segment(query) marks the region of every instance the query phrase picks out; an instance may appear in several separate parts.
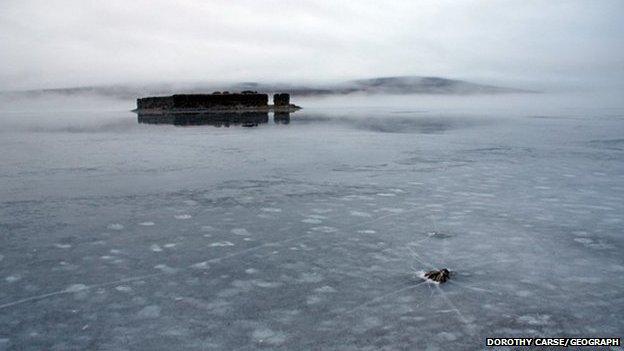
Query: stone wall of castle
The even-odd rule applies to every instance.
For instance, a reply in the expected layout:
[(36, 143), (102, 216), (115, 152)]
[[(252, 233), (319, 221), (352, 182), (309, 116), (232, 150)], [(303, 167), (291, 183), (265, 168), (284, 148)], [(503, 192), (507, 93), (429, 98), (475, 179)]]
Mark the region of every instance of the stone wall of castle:
[(137, 99), (137, 107), (139, 110), (144, 109), (170, 109), (174, 107), (173, 96), (167, 97), (150, 97)]
[(289, 106), (290, 102), (290, 98), (289, 94), (285, 93), (281, 93), (277, 94), (274, 94), (273, 98), (273, 102), (275, 106)]
[(154, 97), (142, 98), (137, 100), (137, 107), (139, 110), (144, 109), (210, 109), (243, 107), (247, 108), (254, 107), (268, 107), (268, 95), (255, 93), (231, 94), (214, 94), (183, 94), (166, 97)]

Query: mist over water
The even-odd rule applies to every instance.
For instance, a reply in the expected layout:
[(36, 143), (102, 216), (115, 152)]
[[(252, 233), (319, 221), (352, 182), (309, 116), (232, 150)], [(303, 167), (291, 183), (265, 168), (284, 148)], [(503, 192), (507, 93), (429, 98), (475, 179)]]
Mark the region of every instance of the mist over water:
[[(307, 123), (319, 118), (329, 122), (340, 122), (374, 118), (383, 116), (382, 121), (391, 128), (394, 120), (402, 115), (410, 119), (414, 117), (432, 115), (495, 116), (502, 118), (536, 115), (536, 116), (590, 117), (596, 113), (608, 115), (613, 110), (615, 115), (623, 106), (620, 98), (623, 92), (619, 90), (602, 90), (600, 91), (558, 91), (541, 93), (445, 95), (428, 94), (408, 95), (365, 94), (333, 95), (313, 97), (294, 97), (295, 102), (305, 107), (303, 111), (296, 114), (300, 123)], [(2, 127), (0, 133), (39, 131), (97, 132), (119, 127), (119, 132), (145, 128), (135, 123), (129, 111), (137, 107), (134, 99), (122, 99), (93, 94), (78, 94), (66, 95), (55, 93), (44, 93), (35, 97), (17, 94), (0, 94), (0, 113), (2, 113)]]
[[(0, 233), (0, 348), (16, 349), (292, 349), (458, 349), (482, 348), (485, 337), (577, 336), (620, 336), (624, 328), (622, 321), (624, 198), (624, 107), (608, 95), (578, 93), (480, 96), (354, 96), (292, 99), (305, 108), (291, 115), (290, 124), (264, 122), (253, 128), (138, 124), (133, 102), (89, 97), (2, 101), (0, 115)], [(418, 272), (445, 267), (455, 272), (445, 285), (425, 283)]]

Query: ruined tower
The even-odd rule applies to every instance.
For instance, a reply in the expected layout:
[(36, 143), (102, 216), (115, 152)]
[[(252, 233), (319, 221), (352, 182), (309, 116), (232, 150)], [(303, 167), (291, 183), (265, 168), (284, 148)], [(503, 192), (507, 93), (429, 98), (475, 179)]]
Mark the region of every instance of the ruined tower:
[(279, 94), (274, 94), (273, 98), (274, 106), (278, 107), (279, 106), (289, 106), (290, 102), (290, 95), (286, 93), (277, 93)]

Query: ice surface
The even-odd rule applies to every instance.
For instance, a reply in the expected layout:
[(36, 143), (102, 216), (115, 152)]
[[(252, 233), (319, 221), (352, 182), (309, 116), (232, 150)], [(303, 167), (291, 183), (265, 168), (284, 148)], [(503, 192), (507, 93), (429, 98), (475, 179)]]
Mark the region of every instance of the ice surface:
[[(306, 108), (293, 116), (290, 124), (268, 124), (253, 128), (178, 127), (137, 124), (134, 115), (124, 112), (35, 112), (23, 118), (29, 123), (21, 128), (15, 114), (0, 113), (13, 129), (0, 131), (0, 339), (0, 349), (196, 350), (263, 349), (305, 350), (396, 349), (482, 349), (484, 337), (575, 336), (621, 336), (624, 329), (624, 238), (624, 109), (550, 107), (536, 111), (475, 108), (423, 108), (416, 97), (393, 106), (343, 109)], [(419, 272), (446, 267), (456, 273), (446, 284), (424, 282)], [(40, 128), (32, 128), (37, 119), (45, 121)]]

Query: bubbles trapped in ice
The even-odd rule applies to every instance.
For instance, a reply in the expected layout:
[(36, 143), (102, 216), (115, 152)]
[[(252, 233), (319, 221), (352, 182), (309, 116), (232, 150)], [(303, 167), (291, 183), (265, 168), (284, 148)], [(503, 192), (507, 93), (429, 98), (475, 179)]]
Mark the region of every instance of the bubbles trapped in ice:
[(551, 317), (548, 315), (543, 315), (537, 314), (539, 315), (523, 315), (517, 318), (518, 322), (525, 324), (527, 324), (533, 326), (540, 326), (547, 325), (551, 323)]
[(193, 268), (200, 269), (208, 269), (209, 267), (208, 263), (207, 261), (204, 261), (196, 263), (190, 266)]
[(88, 289), (88, 286), (84, 284), (72, 284), (65, 289), (65, 292), (79, 292)]
[(430, 231), (432, 232), (428, 232), (425, 234), (429, 237), (437, 239), (444, 239), (451, 238), (455, 235), (453, 235), (449, 233), (434, 231)]
[(243, 236), (248, 236), (250, 233), (246, 230), (248, 229), (242, 228), (235, 228), (231, 230), (231, 233), (236, 235)]
[(317, 226), (310, 229), (313, 231), (325, 233), (333, 233), (338, 231), (336, 228), (328, 226)]
[(589, 248), (597, 250), (607, 250), (614, 249), (617, 248), (613, 245), (608, 243), (603, 240), (600, 240), (596, 241), (593, 239), (585, 237), (578, 237), (580, 238), (575, 238), (573, 239), (574, 241), (583, 245)]
[(124, 229), (124, 226), (122, 224), (116, 223), (112, 223), (107, 226), (108, 229), (111, 230), (120, 231)]
[(287, 338), (286, 334), (282, 332), (272, 330), (268, 328), (261, 328), (253, 331), (252, 334), (252, 338), (256, 344), (261, 345), (274, 346), (278, 346), (283, 345)]
[(150, 319), (157, 318), (160, 316), (161, 312), (161, 307), (156, 305), (151, 305), (145, 307), (138, 312), (137, 315), (139, 318)]
[(330, 286), (326, 285), (319, 288), (316, 288), (314, 291), (318, 293), (333, 293), (337, 292), (337, 290)]
[[(128, 134), (128, 124), (103, 134), (98, 128), (2, 135), (2, 163), (19, 167), (3, 167), (1, 229), (4, 241), (0, 251), (0, 348), (105, 349), (145, 348), (182, 349), (308, 349), (320, 348), (409, 349), (419, 344), (424, 349), (479, 349), (487, 336), (567, 335), (571, 329), (581, 336), (624, 330), (620, 300), (624, 269), (622, 256), (623, 168), (621, 133), (624, 127), (621, 111), (586, 113), (569, 109), (564, 114), (579, 114), (577, 119), (534, 119), (506, 116), (406, 114), (399, 125), (382, 110), (364, 110), (315, 120), (312, 112), (290, 123), (289, 130), (265, 128), (250, 130), (141, 126)], [(443, 284), (424, 279), (424, 272), (445, 267), (461, 272)], [(362, 120), (376, 127), (395, 123), (386, 130), (405, 131), (392, 134), (362, 127)], [(423, 124), (444, 124), (435, 134), (421, 133)], [(50, 316), (61, 316), (54, 328), (49, 328)], [(75, 117), (81, 122), (90, 115), (82, 112)], [(114, 114), (112, 120), (127, 120), (125, 115)], [(113, 173), (93, 170), (111, 168)]]
[(157, 264), (159, 265), (155, 265), (154, 268), (159, 270), (163, 272), (163, 273), (172, 274), (177, 272), (177, 269), (170, 267), (165, 264)]
[(297, 280), (298, 282), (305, 283), (318, 283), (323, 281), (324, 280), (323, 276), (318, 273), (313, 273), (305, 272), (300, 274), (300, 276)]
[(323, 301), (323, 297), (318, 295), (310, 295), (306, 297), (306, 304), (311, 305), (317, 304)]
[(12, 275), (5, 277), (5, 281), (9, 283), (13, 283), (18, 281), (22, 279), (20, 275)]
[(267, 208), (262, 208), (262, 211), (267, 212), (274, 213), (278, 213), (282, 212), (282, 209), (278, 208), (266, 207)]
[(383, 211), (388, 212), (394, 214), (400, 214), (405, 212), (405, 209), (401, 208), (395, 208), (383, 207), (379, 209), (379, 211)]
[(214, 242), (208, 245), (211, 247), (221, 247), (234, 246), (234, 243), (233, 243), (229, 241), (221, 241), (217, 242)]
[(132, 288), (128, 286), (119, 285), (121, 286), (116, 286), (115, 289), (116, 290), (120, 292), (122, 292), (127, 293), (132, 291)]
[[(333, 209), (329, 208), (312, 208), (311, 211), (318, 214), (327, 214), (333, 212)], [(325, 218), (324, 216), (323, 218)]]

